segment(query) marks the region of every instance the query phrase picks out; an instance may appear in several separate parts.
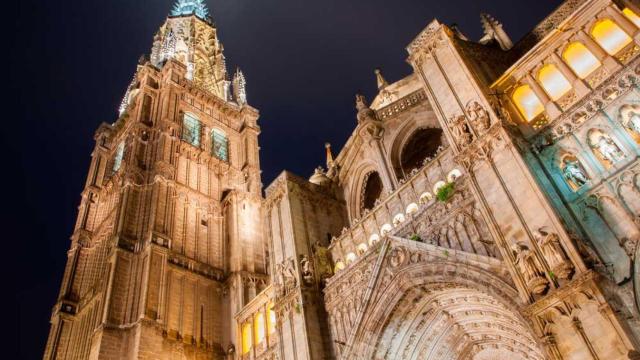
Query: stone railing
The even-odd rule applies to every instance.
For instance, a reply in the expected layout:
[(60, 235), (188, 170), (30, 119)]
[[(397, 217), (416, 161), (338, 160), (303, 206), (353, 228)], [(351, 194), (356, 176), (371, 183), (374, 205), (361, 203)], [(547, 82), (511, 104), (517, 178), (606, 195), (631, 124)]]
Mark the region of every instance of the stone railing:
[[(257, 295), (235, 315), (236, 322), (241, 335), (238, 342), (239, 346), (240, 359), (268, 359), (275, 350), (279, 341), (276, 329), (275, 316), (273, 305), (274, 288), (270, 285)], [(247, 340), (243, 330), (246, 326), (250, 326), (250, 348), (249, 352), (242, 354), (242, 342)], [(261, 339), (255, 338), (257, 334), (263, 334)]]
[(462, 168), (455, 165), (452, 151), (447, 147), (429, 161), (421, 168), (413, 171), (396, 190), (384, 198), (372, 209), (365, 214), (362, 219), (353, 220), (350, 228), (344, 228), (340, 236), (332, 239), (330, 249), (336, 272), (348, 266), (355, 261), (371, 247), (386, 235), (406, 234), (408, 223), (425, 209), (437, 204), (434, 188), (463, 176)]
[(426, 99), (426, 92), (422, 89), (420, 89), (376, 111), (378, 118), (382, 120), (383, 119), (398, 114), (407, 110), (415, 106), (420, 103)]

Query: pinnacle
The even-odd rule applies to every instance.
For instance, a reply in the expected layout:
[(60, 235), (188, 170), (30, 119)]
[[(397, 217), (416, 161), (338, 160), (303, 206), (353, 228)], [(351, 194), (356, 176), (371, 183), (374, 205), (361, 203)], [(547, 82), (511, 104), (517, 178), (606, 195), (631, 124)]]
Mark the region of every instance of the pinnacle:
[(170, 13), (170, 16), (182, 16), (195, 15), (203, 20), (208, 20), (210, 17), (209, 11), (205, 3), (205, 0), (177, 0), (173, 8)]

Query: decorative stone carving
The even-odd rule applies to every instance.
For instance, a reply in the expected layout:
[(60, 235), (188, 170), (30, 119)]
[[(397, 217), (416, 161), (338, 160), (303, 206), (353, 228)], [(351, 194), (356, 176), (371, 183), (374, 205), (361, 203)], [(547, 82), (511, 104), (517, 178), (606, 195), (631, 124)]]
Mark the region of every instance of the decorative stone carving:
[(545, 292), (549, 284), (539, 263), (534, 252), (530, 250), (526, 244), (520, 242), (512, 245), (512, 250), (515, 257), (515, 264), (518, 269), (524, 278), (527, 286), (535, 294), (541, 294)]
[(466, 109), (467, 115), (472, 124), (476, 131), (480, 133), (484, 133), (489, 128), (491, 124), (491, 120), (488, 113), (480, 103), (476, 101), (473, 101), (468, 104)]
[(555, 276), (561, 279), (569, 279), (573, 272), (574, 267), (567, 255), (561, 244), (558, 235), (550, 232), (544, 228), (534, 231), (534, 236), (541, 249), (543, 254)]
[(312, 250), (314, 254), (314, 260), (315, 268), (321, 280), (324, 280), (328, 278), (333, 274), (331, 265), (329, 257), (330, 255), (329, 250), (325, 247), (321, 246), (319, 242), (317, 242), (312, 245)]
[(590, 137), (589, 141), (589, 145), (597, 152), (601, 155), (603, 159), (607, 160), (609, 163), (614, 164), (623, 159), (625, 155), (618, 147), (610, 137), (602, 133), (598, 133), (596, 136)]
[(297, 285), (297, 279), (295, 274), (294, 265), (294, 260), (290, 258), (276, 265), (275, 273), (276, 281), (276, 286), (278, 290), (279, 295), (283, 296), (287, 294), (294, 289)]
[(301, 254), (299, 260), (302, 278), (304, 285), (312, 285), (315, 281), (313, 265), (310, 259), (305, 255)]
[(464, 115), (459, 115), (453, 117), (449, 119), (449, 127), (454, 138), (456, 142), (459, 146), (464, 147), (471, 143), (473, 139), (471, 132), (467, 123)]

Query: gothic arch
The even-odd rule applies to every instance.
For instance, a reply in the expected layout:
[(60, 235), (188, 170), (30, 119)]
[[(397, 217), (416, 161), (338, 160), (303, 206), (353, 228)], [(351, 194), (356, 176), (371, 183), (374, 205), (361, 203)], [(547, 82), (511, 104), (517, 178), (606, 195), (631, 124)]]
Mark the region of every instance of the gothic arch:
[(431, 157), (435, 155), (439, 146), (444, 146), (446, 142), (443, 131), (439, 127), (431, 126), (417, 126), (413, 122), (404, 126), (396, 135), (391, 143), (390, 160), (397, 178), (401, 179), (410, 174), (413, 169), (419, 168), (426, 157)]
[(381, 295), (372, 302), (361, 322), (349, 355), (359, 358), (380, 359), (390, 355), (397, 359), (440, 359), (483, 360), (491, 351), (509, 355), (508, 359), (544, 359), (543, 355), (530, 328), (519, 312), (517, 291), (502, 279), (475, 266), (466, 266), (463, 274), (457, 268), (457, 264), (447, 261), (410, 265), (398, 271), (387, 285), (378, 290)]
[(373, 163), (368, 162), (361, 165), (353, 174), (352, 180), (347, 193), (349, 196), (349, 203), (348, 205), (351, 219), (362, 218), (364, 210), (363, 205), (363, 201), (369, 179), (372, 174), (376, 174), (380, 179), (382, 185), (380, 196), (384, 194), (385, 190), (384, 183), (381, 172), (378, 169)]

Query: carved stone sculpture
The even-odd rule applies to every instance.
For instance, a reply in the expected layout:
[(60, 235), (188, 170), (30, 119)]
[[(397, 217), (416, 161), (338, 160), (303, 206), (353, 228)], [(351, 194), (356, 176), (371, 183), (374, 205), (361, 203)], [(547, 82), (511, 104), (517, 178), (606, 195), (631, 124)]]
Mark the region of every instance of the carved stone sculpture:
[(491, 121), (488, 112), (483, 108), (481, 104), (476, 101), (473, 101), (468, 105), (466, 110), (468, 116), (470, 120), (473, 124), (475, 129), (480, 132), (486, 131), (491, 125)]
[(319, 242), (312, 245), (312, 250), (314, 254), (315, 266), (315, 270), (317, 271), (320, 278), (322, 280), (329, 278), (333, 274), (331, 265), (330, 260), (330, 255), (329, 250), (325, 247), (321, 246)]
[(584, 185), (588, 182), (588, 178), (585, 174), (582, 168), (577, 160), (572, 161), (570, 160), (565, 160), (564, 162), (563, 175), (567, 181), (573, 183), (576, 187), (580, 187)]
[(451, 118), (450, 121), (449, 126), (457, 144), (463, 147), (471, 143), (472, 139), (472, 135), (467, 124), (465, 120), (465, 115), (461, 115)]
[(623, 159), (625, 156), (624, 154), (613, 141), (611, 138), (606, 137), (603, 135), (599, 135), (595, 143), (592, 145), (596, 151), (598, 151), (602, 157), (608, 161), (613, 164)]
[(287, 294), (296, 287), (297, 283), (294, 267), (293, 259), (290, 258), (276, 265), (276, 271), (275, 269), (277, 283), (277, 287), (279, 295), (283, 296)]
[(544, 277), (543, 272), (534, 252), (532, 252), (526, 244), (520, 242), (512, 245), (512, 250), (515, 257), (515, 265), (523, 276), (528, 287), (534, 294), (541, 294), (548, 288), (548, 280)]
[(300, 260), (299, 260), (302, 278), (303, 281), (305, 285), (312, 285), (314, 282), (314, 272), (312, 263), (310, 259), (305, 255), (300, 255)]
[(560, 243), (560, 240), (557, 234), (548, 232), (545, 228), (540, 228), (534, 232), (534, 236), (541, 249), (543, 254), (554, 274), (561, 279), (568, 279), (571, 277), (574, 268), (565, 251)]

